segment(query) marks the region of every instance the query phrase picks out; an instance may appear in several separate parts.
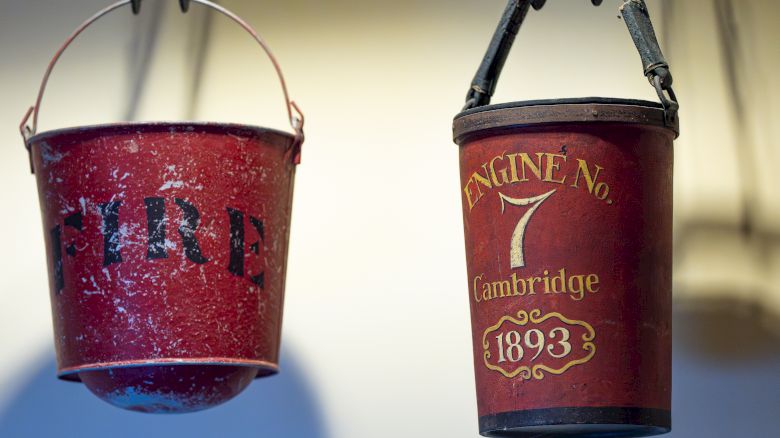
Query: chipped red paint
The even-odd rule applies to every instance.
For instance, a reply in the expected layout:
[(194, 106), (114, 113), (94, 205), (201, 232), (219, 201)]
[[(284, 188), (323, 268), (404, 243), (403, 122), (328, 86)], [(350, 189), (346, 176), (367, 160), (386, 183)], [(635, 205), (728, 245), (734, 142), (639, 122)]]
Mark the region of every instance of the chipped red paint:
[(480, 432), (488, 436), (536, 436), (562, 433), (580, 436), (641, 436), (666, 432), (670, 426), (671, 368), (672, 143), (676, 127), (664, 127), (663, 112), (657, 104), (603, 99), (599, 103), (580, 100), (509, 104), (468, 111), (455, 118), (455, 135), (460, 148), (461, 187)]
[(277, 372), (296, 149), (293, 135), (249, 126), (193, 123), (107, 125), (41, 133), (30, 140), (45, 233), (59, 377), (69, 380), (82, 380), (95, 394), (120, 407), (144, 411), (178, 412), (202, 409), (227, 400), (243, 390), (252, 378)]

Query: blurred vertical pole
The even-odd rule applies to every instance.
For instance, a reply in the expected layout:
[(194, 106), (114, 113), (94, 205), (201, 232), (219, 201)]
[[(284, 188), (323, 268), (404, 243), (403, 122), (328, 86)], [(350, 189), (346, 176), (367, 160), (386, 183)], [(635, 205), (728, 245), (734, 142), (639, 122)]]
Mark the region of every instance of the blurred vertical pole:
[(124, 119), (129, 121), (136, 120), (140, 101), (144, 91), (144, 87), (155, 51), (160, 31), (160, 27), (164, 17), (164, 3), (160, 1), (150, 1), (145, 7), (142, 14), (135, 17), (133, 28), (134, 34), (131, 41), (129, 57), (129, 87), (128, 96), (124, 112)]
[[(193, 4), (186, 13), (182, 12), (178, 3), (164, 0), (145, 0), (139, 15), (132, 18), (137, 21), (130, 59), (132, 73), (129, 99), (125, 114), (127, 120), (152, 120), (194, 119), (197, 112), (198, 96), (206, 64), (213, 17), (207, 8)], [(165, 100), (158, 97), (165, 96)]]
[[(742, 188), (741, 224), (745, 239), (752, 239), (755, 233), (755, 223), (754, 212), (756, 208), (756, 185), (754, 176), (755, 158), (755, 145), (750, 131), (747, 127), (747, 119), (750, 111), (747, 93), (750, 86), (750, 78), (745, 75), (744, 67), (747, 61), (743, 52), (743, 33), (738, 24), (733, 0), (714, 0), (718, 33), (717, 36), (723, 61), (723, 67), (726, 79), (725, 89), (730, 99), (730, 113), (734, 119), (736, 126), (737, 142), (734, 146), (738, 148), (737, 159), (737, 165)], [(758, 101), (752, 105), (761, 105)]]
[[(189, 93), (186, 108), (187, 113), (186, 118), (193, 119), (196, 117), (199, 100), (200, 91), (208, 55), (211, 37), (213, 19), (215, 15), (214, 11), (206, 10), (193, 19), (193, 23), (189, 33), (189, 42), (187, 63), (191, 69)], [(220, 1), (213, 0), (216, 4)], [(196, 9), (203, 9), (196, 6)]]
[(734, 73), (742, 106), (738, 117), (740, 140), (737, 146), (746, 153), (743, 174), (743, 180), (746, 186), (747, 215), (752, 233), (749, 237), (761, 263), (760, 286), (754, 299), (761, 307), (761, 315), (780, 334), (780, 187), (774, 174), (780, 163), (780, 129), (776, 124), (780, 111), (780, 86), (775, 76), (780, 66), (780, 32), (777, 28), (777, 19), (780, 15), (780, 5), (775, 0), (759, 0), (748, 2), (740, 2), (732, 0), (717, 0), (722, 6), (723, 27), (733, 26)]
[(780, 14), (780, 3), (770, 0), (740, 2), (732, 0), (693, 0), (686, 2), (666, 2), (664, 6), (666, 34), (673, 49), (669, 55), (677, 70), (679, 93), (692, 101), (682, 117), (690, 135), (682, 137), (676, 150), (678, 159), (678, 219), (676, 289), (679, 298), (692, 303), (736, 303), (751, 311), (755, 320), (764, 319), (774, 330), (780, 327), (780, 188), (773, 173), (780, 164), (780, 130), (775, 123), (780, 105), (780, 86), (774, 76), (780, 65), (780, 32), (776, 28), (776, 19)]

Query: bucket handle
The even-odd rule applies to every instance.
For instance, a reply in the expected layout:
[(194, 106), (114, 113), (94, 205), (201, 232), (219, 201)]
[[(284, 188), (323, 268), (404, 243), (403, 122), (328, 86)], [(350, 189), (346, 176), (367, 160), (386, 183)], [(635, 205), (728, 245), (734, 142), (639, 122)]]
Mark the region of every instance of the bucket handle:
[[(294, 140), (291, 150), (293, 164), (299, 164), (301, 156), (301, 146), (304, 140), (304, 117), (298, 105), (290, 98), (284, 77), (280, 66), (268, 45), (248, 23), (237, 15), (225, 8), (208, 0), (189, 0), (212, 9), (231, 19), (249, 33), (261, 47), (269, 58), (273, 65), (281, 85), (291, 126), (295, 133)], [(81, 33), (99, 19), (117, 9), (127, 5), (135, 6), (137, 2), (133, 0), (122, 0), (108, 6), (96, 13), (79, 26), (68, 38), (56, 53), (50, 62), (45, 72), (35, 104), (28, 109), (19, 127), (24, 143), (29, 155), (31, 172), (34, 173), (30, 140), (37, 132), (39, 112), (44, 93), (51, 73), (63, 53)], [(32, 115), (32, 127), (27, 123)]]
[[(644, 70), (644, 74), (655, 89), (664, 109), (666, 126), (675, 126), (679, 105), (672, 87), (673, 80), (667, 63), (662, 53), (654, 31), (647, 7), (644, 0), (625, 0), (619, 9), (641, 58)], [(530, 8), (540, 10), (547, 0), (510, 0), (499, 23), (481, 64), (472, 82), (463, 110), (474, 108), (489, 104), (496, 87), (497, 82), (515, 38)], [(591, 0), (595, 6), (600, 6), (602, 0)]]

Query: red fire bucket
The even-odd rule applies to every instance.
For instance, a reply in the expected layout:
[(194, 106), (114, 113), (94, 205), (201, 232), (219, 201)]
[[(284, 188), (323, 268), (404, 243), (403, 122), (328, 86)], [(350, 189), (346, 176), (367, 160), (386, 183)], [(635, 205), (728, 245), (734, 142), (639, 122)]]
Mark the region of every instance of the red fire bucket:
[[(208, 408), (236, 396), (255, 378), (277, 373), (294, 175), (303, 139), (302, 116), (288, 96), (281, 71), (267, 46), (243, 20), (220, 6), (204, 0), (192, 0), (221, 12), (246, 29), (269, 55), (280, 78), (295, 135), (256, 126), (208, 123), (129, 123), (71, 128), (36, 134), (38, 113), (47, 80), (60, 55), (85, 28), (107, 13), (132, 2), (123, 0), (102, 10), (78, 28), (57, 53), (46, 72), (36, 105), (25, 115), (22, 131), (37, 181), (46, 244), (59, 379), (81, 381), (100, 398), (118, 407), (145, 412), (186, 412)], [(25, 125), (33, 113), (32, 129)]]
[(635, 100), (591, 98), (536, 101), (486, 106), (515, 34), (531, 5), (530, 1), (511, 1), (468, 96), (467, 108), (454, 118), (454, 138), (460, 149), (461, 187), (480, 433), (486, 436), (646, 436), (670, 431), (671, 375), (672, 142), (678, 133), (677, 105), (668, 68), (659, 49), (643, 1), (627, 1), (620, 10), (641, 53), (648, 78), (656, 88), (663, 104)]

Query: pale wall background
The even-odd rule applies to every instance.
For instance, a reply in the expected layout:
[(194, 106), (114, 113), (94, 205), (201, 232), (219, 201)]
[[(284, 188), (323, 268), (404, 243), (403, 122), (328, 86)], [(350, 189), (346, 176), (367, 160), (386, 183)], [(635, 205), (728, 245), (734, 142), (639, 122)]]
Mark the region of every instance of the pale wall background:
[[(228, 435), (365, 437), (477, 436), (456, 146), (451, 141), (451, 123), (503, 8), (505, 1), (222, 1), (258, 28), (276, 53), (287, 76), (290, 92), (305, 111), (307, 140), (297, 178), (289, 265), (281, 376), (256, 382), (238, 400), (206, 413), (166, 419), (120, 412), (87, 395), (83, 387), (54, 380), (47, 278), (35, 186), (16, 126), (32, 101), (47, 61), (67, 34), (106, 0), (26, 1), (0, 0), (0, 196), (2, 200), (0, 270), (0, 436), (35, 436), (55, 429), (60, 436), (104, 436), (109, 426), (113, 434), (214, 436), (229, 423)], [(675, 195), (676, 247), (675, 436), (766, 436), (780, 402), (780, 354), (776, 334), (779, 311), (778, 189), (772, 172), (780, 162), (774, 127), (778, 112), (777, 55), (761, 56), (778, 46), (778, 7), (770, 2), (737, 2), (743, 55), (751, 62), (739, 70), (748, 98), (765, 106), (734, 115), (718, 16), (728, 2), (650, 0), (649, 4), (671, 61), (682, 106), (682, 136), (676, 144)], [(147, 0), (140, 17), (133, 17), (129, 9), (118, 11), (84, 35), (56, 68), (42, 111), (41, 130), (135, 118), (142, 120), (195, 119), (249, 123), (287, 129), (281, 97), (272, 69), (250, 38), (221, 16), (210, 21), (200, 6), (183, 16), (172, 0)], [(508, 62), (494, 101), (581, 96), (654, 98), (613, 0), (596, 9), (584, 0), (551, 0), (541, 12), (532, 11)], [(144, 55), (149, 54), (149, 70), (141, 82), (138, 76)], [(159, 24), (154, 51), (145, 51), (157, 20)], [(753, 150), (745, 165), (739, 156)], [(200, 83), (193, 72), (202, 64)]]

